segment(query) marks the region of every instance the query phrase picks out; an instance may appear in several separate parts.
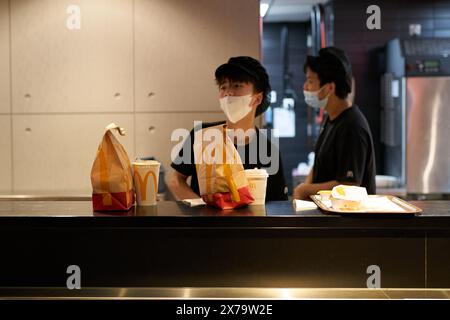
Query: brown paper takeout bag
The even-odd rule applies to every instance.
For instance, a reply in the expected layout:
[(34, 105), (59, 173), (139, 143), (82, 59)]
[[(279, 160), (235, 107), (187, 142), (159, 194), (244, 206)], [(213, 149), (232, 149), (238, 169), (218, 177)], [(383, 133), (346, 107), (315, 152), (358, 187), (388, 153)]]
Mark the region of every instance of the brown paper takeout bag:
[(97, 154), (92, 167), (91, 174), (91, 182), (93, 190), (92, 199), (94, 211), (107, 211), (128, 210), (135, 204), (135, 196), (131, 164), (126, 151), (112, 132), (116, 130), (121, 136), (125, 136), (125, 130), (112, 122), (104, 129), (106, 130), (97, 151)]
[[(252, 203), (254, 199), (249, 189), (249, 185), (240, 156), (233, 143), (226, 133), (226, 125), (219, 125), (199, 130), (195, 133), (194, 154), (199, 187), (200, 195), (206, 204), (222, 209), (232, 209), (244, 206)], [(217, 141), (208, 137), (214, 135), (210, 130), (216, 130), (215, 133), (220, 133)]]

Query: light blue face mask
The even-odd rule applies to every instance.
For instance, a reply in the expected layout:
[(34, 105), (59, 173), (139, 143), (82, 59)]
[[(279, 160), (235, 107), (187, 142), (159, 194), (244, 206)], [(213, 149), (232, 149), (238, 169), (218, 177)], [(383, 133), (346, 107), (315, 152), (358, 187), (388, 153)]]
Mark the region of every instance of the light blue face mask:
[(305, 103), (311, 107), (317, 109), (324, 109), (328, 102), (329, 93), (324, 99), (320, 100), (318, 97), (319, 92), (322, 91), (325, 86), (322, 86), (319, 90), (315, 91), (308, 91), (304, 90), (303, 92), (305, 97)]

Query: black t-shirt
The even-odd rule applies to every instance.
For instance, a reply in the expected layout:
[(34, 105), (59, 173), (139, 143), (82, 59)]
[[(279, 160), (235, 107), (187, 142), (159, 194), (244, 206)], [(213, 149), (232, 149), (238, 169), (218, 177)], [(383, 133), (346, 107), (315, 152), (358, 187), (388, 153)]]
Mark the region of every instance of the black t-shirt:
[[(284, 177), (280, 152), (270, 141), (265, 135), (256, 128), (256, 134), (250, 143), (243, 145), (235, 145), (243, 163), (244, 169), (264, 168), (268, 171), (269, 175), (267, 182), (266, 197), (266, 201), (287, 200), (287, 188)], [(195, 132), (200, 129), (199, 127), (192, 129), (177, 157), (170, 166), (180, 173), (186, 176), (191, 176), (191, 188), (195, 193), (199, 195), (199, 188), (196, 169), (194, 162), (194, 152), (193, 148)], [(189, 163), (183, 163), (183, 149), (188, 151), (190, 147), (191, 158)], [(225, 121), (212, 123), (203, 123), (201, 129), (218, 125), (224, 124)], [(272, 153), (278, 153), (278, 163), (272, 160)], [(260, 152), (260, 146), (265, 142), (266, 149)], [(251, 154), (250, 150), (256, 150), (257, 153), (256, 158), (254, 152)], [(252, 147), (249, 145), (253, 143), (257, 143)], [(262, 158), (260, 154), (267, 155)]]
[(336, 180), (341, 183), (346, 183), (357, 184), (366, 188), (369, 194), (376, 194), (376, 188), (375, 182), (376, 168), (373, 142), (371, 132), (366, 119), (360, 110), (358, 106), (354, 105), (352, 107), (345, 110), (336, 118), (332, 122), (327, 116), (325, 120), (315, 147), (315, 159), (313, 171), (313, 183), (321, 183)]

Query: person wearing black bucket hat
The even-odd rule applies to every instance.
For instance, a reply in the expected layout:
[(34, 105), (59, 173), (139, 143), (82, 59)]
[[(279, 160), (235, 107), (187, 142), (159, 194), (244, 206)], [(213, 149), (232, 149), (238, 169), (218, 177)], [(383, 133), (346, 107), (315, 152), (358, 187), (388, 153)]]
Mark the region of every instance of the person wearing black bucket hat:
[[(226, 117), (225, 121), (210, 123), (205, 123), (192, 129), (183, 146), (171, 165), (174, 170), (169, 176), (168, 185), (173, 195), (179, 200), (199, 198), (199, 189), (193, 151), (195, 132), (201, 129), (226, 124), (227, 131), (235, 132), (240, 130), (245, 133), (242, 140), (238, 135), (230, 136), (240, 154), (244, 169), (265, 168), (269, 174), (266, 191), (266, 201), (277, 200), (287, 200), (287, 189), (284, 177), (280, 152), (264, 133), (255, 126), (255, 119), (266, 111), (270, 104), (270, 94), (271, 88), (268, 75), (265, 69), (258, 60), (248, 56), (239, 56), (231, 58), (215, 70), (215, 80), (218, 87), (218, 93), (219, 105)], [(190, 150), (190, 157), (185, 157), (185, 150)], [(270, 156), (271, 161), (267, 162), (266, 156)], [(191, 184), (186, 183), (191, 176)]]
[[(269, 81), (269, 77), (264, 67), (254, 58), (246, 56), (231, 57), (228, 62), (218, 67), (215, 72), (215, 78), (220, 90), (224, 90), (230, 81), (237, 83), (246, 84), (249, 86), (253, 86), (253, 94), (255, 94), (255, 101), (249, 103), (250, 108), (243, 108), (245, 112), (239, 112), (246, 115), (249, 113), (253, 114), (253, 117), (249, 117), (249, 120), (260, 115), (266, 111), (270, 104), (270, 95), (271, 87)], [(227, 112), (224, 110), (230, 122), (234, 123), (242, 119), (237, 118), (229, 119)], [(220, 103), (223, 110), (224, 108), (224, 103)]]
[(341, 184), (348, 184), (361, 186), (366, 188), (369, 194), (376, 194), (375, 179), (375, 155), (371, 132), (367, 121), (357, 105), (353, 104), (349, 96), (352, 92), (352, 69), (351, 64), (345, 52), (335, 47), (328, 47), (320, 50), (317, 56), (308, 56), (304, 65), (304, 71), (307, 77), (303, 87), (306, 104), (318, 110), (323, 109), (326, 113), (315, 148), (315, 159), (313, 167), (304, 183), (299, 184), (294, 190), (294, 199), (307, 199), (321, 190), (330, 190), (335, 186)]

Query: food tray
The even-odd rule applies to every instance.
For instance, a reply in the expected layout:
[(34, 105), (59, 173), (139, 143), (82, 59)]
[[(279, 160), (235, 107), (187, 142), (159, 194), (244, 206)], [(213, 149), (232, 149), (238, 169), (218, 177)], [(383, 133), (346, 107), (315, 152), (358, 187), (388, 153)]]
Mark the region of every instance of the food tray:
[(312, 195), (311, 198), (318, 207), (322, 210), (328, 213), (347, 214), (400, 214), (413, 215), (421, 212), (423, 210), (401, 199), (394, 196), (369, 195), (365, 205), (361, 209), (357, 210), (343, 210), (333, 209), (331, 206), (331, 200), (321, 200), (321, 195)]

